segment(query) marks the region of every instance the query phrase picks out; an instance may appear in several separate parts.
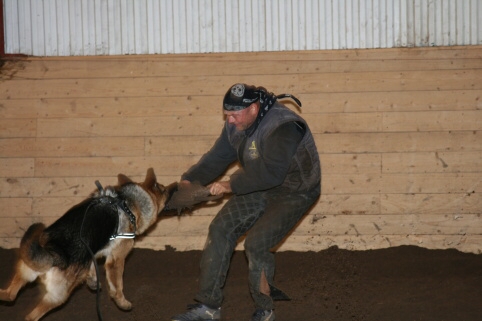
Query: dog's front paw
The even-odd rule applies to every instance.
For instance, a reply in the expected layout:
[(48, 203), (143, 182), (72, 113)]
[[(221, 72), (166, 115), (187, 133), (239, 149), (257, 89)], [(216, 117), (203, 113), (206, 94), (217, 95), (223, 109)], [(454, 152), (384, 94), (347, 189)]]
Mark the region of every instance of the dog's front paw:
[(132, 308), (132, 303), (124, 298), (114, 298), (115, 301), (117, 306), (121, 309), (124, 310), (131, 310)]

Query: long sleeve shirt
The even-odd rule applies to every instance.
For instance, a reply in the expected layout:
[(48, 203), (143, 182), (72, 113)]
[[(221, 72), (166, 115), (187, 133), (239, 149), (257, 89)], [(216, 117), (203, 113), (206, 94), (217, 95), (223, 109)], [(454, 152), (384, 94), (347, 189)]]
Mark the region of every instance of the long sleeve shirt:
[[(243, 152), (237, 150), (230, 144), (225, 125), (220, 136), (210, 150), (201, 158), (199, 162), (190, 168), (187, 172), (182, 175), (182, 178), (190, 181), (198, 181), (204, 185), (209, 184), (225, 172), (228, 167), (233, 163), (239, 161), (240, 167), (230, 178), (232, 191), (236, 194), (245, 194), (256, 191), (266, 190), (281, 185), (285, 179), (294, 155), (301, 140), (304, 134), (304, 129), (294, 121), (290, 121), (281, 125), (277, 128), (263, 141), (261, 146), (262, 154), (255, 158), (247, 160), (242, 158)], [(245, 145), (241, 144), (240, 149), (244, 149)]]

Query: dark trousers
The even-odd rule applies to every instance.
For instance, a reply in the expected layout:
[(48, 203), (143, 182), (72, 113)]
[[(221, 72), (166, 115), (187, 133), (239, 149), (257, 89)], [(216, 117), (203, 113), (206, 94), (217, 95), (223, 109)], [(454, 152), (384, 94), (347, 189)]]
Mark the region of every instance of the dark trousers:
[(260, 293), (260, 283), (263, 272), (269, 284), (273, 284), (275, 265), (273, 249), (290, 231), (299, 221), (320, 195), (320, 188), (318, 187), (313, 190), (301, 193), (294, 193), (282, 188), (276, 188), (268, 191), (256, 192), (244, 195), (233, 195), (223, 207), (210, 224), (209, 232), (201, 260), (200, 290), (196, 297), (197, 301), (212, 307), (220, 307), (224, 296), (222, 291), (233, 252), (239, 238), (249, 231), (246, 237), (244, 246), (249, 265), (249, 285), (251, 294), (257, 308), (268, 310), (273, 308), (273, 301), (270, 296)]

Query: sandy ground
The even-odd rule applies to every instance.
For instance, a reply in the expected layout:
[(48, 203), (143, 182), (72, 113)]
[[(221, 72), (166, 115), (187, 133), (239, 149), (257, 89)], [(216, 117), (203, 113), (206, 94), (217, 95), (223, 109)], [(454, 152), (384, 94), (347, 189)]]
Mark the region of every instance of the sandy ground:
[[(281, 321), (358, 321), (477, 321), (482, 320), (482, 255), (462, 253), (455, 250), (428, 250), (416, 247), (405, 246), (373, 251), (350, 251), (333, 248), (318, 252), (280, 252), (276, 254), (277, 268), (275, 283), (291, 297), (292, 301), (279, 301), (276, 305), (276, 320)], [(120, 311), (103, 290), (100, 297), (100, 308), (104, 321), (120, 321), (161, 320), (168, 321), (169, 317), (185, 310), (187, 304), (191, 303), (197, 288), (198, 266), (201, 252), (155, 251), (135, 248), (127, 260), (125, 275), (125, 293), (127, 298), (133, 302), (134, 308), (128, 312)], [(247, 285), (247, 263), (243, 252), (235, 252), (225, 288), (225, 300), (223, 306), (223, 320), (249, 320), (254, 309)], [(45, 316), (42, 321), (73, 321), (98, 320), (96, 309), (96, 295), (82, 285), (75, 291), (66, 304)], [(40, 285), (34, 284), (24, 289), (14, 303), (0, 303), (0, 320), (20, 321), (32, 309), (40, 294)], [(3, 288), (7, 283), (14, 265), (16, 251), (0, 249), (0, 284)]]

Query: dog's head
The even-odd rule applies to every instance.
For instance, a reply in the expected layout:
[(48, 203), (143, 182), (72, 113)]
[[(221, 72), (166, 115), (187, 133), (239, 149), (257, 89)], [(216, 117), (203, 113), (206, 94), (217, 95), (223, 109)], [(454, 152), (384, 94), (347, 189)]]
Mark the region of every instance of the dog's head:
[(129, 206), (136, 216), (138, 223), (139, 234), (141, 233), (150, 226), (157, 220), (157, 216), (161, 213), (172, 194), (177, 188), (177, 183), (170, 184), (169, 186), (165, 186), (157, 182), (157, 179), (153, 169), (148, 168), (144, 182), (137, 183), (131, 180), (130, 178), (123, 174), (118, 174), (118, 182), (117, 191), (129, 200)]

